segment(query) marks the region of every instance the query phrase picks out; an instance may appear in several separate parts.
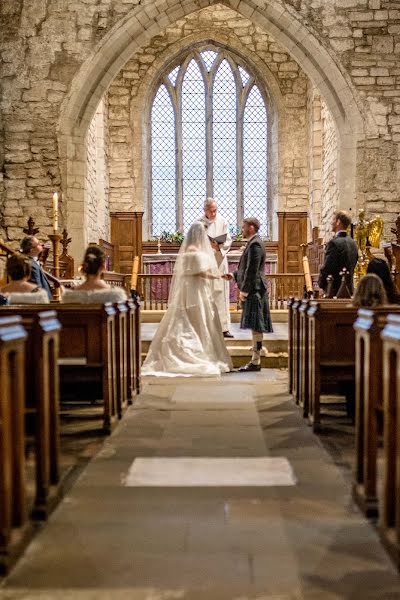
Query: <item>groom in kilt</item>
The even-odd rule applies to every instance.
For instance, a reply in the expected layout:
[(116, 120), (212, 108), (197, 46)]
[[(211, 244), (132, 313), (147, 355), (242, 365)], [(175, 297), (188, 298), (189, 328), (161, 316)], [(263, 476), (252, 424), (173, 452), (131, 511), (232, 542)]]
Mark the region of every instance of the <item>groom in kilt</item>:
[(265, 260), (265, 246), (258, 233), (261, 223), (255, 218), (247, 218), (243, 220), (242, 229), (243, 237), (248, 241), (239, 263), (238, 270), (231, 274), (225, 274), (224, 279), (235, 279), (239, 289), (239, 298), (242, 304), (241, 329), (252, 329), (253, 351), (251, 362), (240, 368), (239, 371), (259, 371), (261, 367), (261, 354), (263, 333), (273, 332), (268, 302), (267, 289), (264, 272)]

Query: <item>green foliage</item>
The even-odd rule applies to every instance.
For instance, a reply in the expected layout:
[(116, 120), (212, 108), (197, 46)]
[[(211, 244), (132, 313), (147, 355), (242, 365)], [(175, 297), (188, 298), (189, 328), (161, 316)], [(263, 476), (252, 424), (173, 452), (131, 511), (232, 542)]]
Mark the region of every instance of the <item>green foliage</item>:
[[(180, 244), (184, 241), (184, 236), (182, 232), (178, 231), (173, 233), (167, 231), (163, 231), (160, 236), (160, 240), (161, 242), (172, 243), (176, 243)], [(158, 236), (151, 239), (154, 241), (158, 241)]]
[(233, 241), (242, 241), (243, 239), (241, 228), (238, 224), (235, 228), (235, 226), (231, 226), (230, 229), (231, 236)]

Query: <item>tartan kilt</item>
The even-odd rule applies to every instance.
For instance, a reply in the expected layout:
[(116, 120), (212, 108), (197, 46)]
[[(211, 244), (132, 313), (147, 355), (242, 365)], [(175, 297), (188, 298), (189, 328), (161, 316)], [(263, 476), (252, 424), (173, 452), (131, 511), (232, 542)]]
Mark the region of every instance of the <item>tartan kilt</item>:
[(251, 329), (255, 331), (266, 333), (273, 332), (272, 324), (268, 302), (268, 297), (267, 293), (254, 292), (249, 294), (245, 302), (242, 302), (242, 313), (240, 327), (242, 329)]

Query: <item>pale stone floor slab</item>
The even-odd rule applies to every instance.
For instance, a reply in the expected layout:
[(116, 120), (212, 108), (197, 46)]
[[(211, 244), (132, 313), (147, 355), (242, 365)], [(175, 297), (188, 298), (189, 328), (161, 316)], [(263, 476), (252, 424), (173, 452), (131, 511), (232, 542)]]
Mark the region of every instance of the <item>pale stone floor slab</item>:
[[(400, 600), (400, 577), (380, 544), (376, 531), (353, 506), (348, 478), (305, 423), (287, 392), (286, 373), (264, 369), (259, 373), (225, 377), (215, 382), (195, 381), (171, 381), (166, 385), (155, 382), (146, 383), (140, 401), (131, 408), (28, 548), (0, 589), (0, 599), (9, 600), (299, 600)], [(139, 459), (188, 459), (283, 459), (296, 476), (296, 485), (222, 485), (173, 486), (125, 486), (132, 464), (140, 464)]]
[(139, 486), (174, 487), (219, 486), (228, 486), (232, 487), (241, 486), (278, 486), (295, 485), (295, 477), (289, 463), (286, 458), (272, 457), (234, 458), (202, 458), (181, 457), (177, 458), (137, 458), (130, 467), (124, 484), (129, 487)]

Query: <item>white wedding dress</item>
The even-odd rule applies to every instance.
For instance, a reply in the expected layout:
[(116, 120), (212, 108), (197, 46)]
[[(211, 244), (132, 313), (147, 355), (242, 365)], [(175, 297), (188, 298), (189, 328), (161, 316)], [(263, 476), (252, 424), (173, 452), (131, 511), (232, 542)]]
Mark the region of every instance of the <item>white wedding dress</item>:
[(142, 375), (165, 376), (214, 376), (232, 370), (232, 363), (223, 337), (217, 308), (213, 300), (211, 272), (215, 272), (215, 260), (211, 250), (207, 250), (210, 242), (202, 240), (204, 245), (199, 244), (195, 249), (192, 245), (179, 255), (174, 273), (168, 310), (164, 316), (156, 333), (141, 371)]

